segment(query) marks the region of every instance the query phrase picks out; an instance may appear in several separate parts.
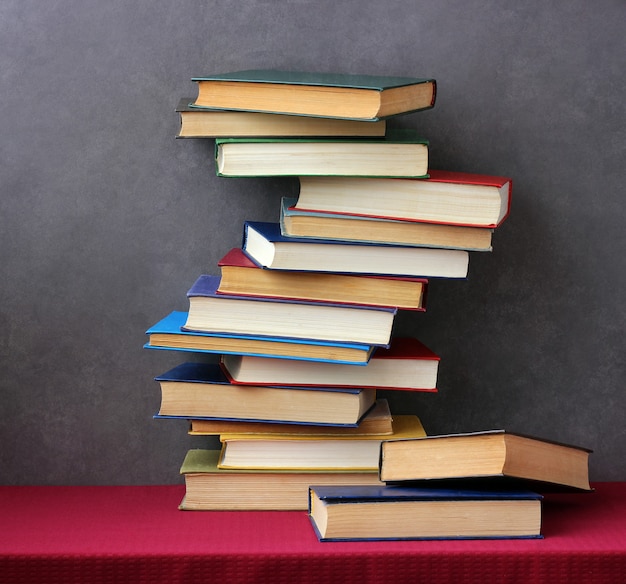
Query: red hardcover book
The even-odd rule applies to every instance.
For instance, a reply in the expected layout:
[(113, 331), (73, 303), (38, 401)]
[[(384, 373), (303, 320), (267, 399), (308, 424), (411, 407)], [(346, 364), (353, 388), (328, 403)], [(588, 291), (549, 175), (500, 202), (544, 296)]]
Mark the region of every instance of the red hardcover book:
[(436, 392), (437, 373), (440, 357), (417, 339), (406, 337), (393, 338), (390, 348), (378, 348), (365, 366), (355, 366), (321, 362), (309, 362), (294, 360), (283, 362), (279, 368), (273, 359), (243, 355), (222, 355), (221, 363), (227, 376), (233, 383), (267, 385), (313, 386), (358, 387), (371, 387), (385, 389)]
[[(292, 208), (298, 210), (431, 223), (492, 228), (498, 227), (508, 217), (511, 203), (512, 178), (451, 171), (429, 170), (429, 177), (417, 179), (340, 177), (300, 177), (300, 191), (297, 203)], [(379, 196), (381, 192), (385, 193), (384, 197)]]
[(313, 301), (318, 302), (339, 303), (391, 307), (409, 310), (425, 311), (428, 279), (421, 278), (384, 277), (330, 273), (297, 272), (277, 270), (265, 270), (247, 256), (241, 248), (232, 248), (218, 263), (221, 273), (221, 278), (217, 293)]

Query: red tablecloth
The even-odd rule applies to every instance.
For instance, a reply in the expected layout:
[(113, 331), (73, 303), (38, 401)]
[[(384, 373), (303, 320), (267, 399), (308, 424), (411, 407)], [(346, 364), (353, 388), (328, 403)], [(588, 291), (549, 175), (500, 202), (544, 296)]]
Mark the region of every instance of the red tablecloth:
[(185, 582), (303, 584), (315, 582), (435, 584), (439, 583), (472, 584), (548, 582), (552, 584), (626, 583), (626, 483), (595, 483), (595, 493), (548, 495), (544, 501), (543, 540), (493, 540), (318, 543), (305, 512), (184, 512), (176, 509), (184, 493), (184, 486), (72, 487), (0, 487), (0, 582), (85, 583), (143, 582), (152, 584)]

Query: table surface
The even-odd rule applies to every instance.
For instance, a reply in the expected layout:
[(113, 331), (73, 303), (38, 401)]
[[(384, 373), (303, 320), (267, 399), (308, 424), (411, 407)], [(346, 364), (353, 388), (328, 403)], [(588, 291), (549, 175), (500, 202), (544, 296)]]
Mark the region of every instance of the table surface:
[(26, 581), (46, 569), (48, 581), (78, 581), (105, 582), (124, 574), (125, 582), (188, 582), (210, 571), (212, 582), (360, 582), (411, 581), (428, 576), (430, 582), (477, 582), (492, 578), (513, 582), (626, 582), (626, 483), (594, 483), (594, 493), (547, 494), (545, 498), (542, 531), (545, 539), (354, 542), (318, 542), (305, 511), (211, 511), (191, 512), (178, 510), (185, 486), (0, 486), (0, 582)]

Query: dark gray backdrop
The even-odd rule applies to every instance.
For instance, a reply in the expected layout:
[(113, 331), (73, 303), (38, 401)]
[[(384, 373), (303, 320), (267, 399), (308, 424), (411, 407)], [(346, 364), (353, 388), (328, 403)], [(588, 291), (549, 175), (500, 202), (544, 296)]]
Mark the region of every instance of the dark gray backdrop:
[(419, 413), (428, 433), (507, 428), (593, 448), (592, 480), (626, 480), (624, 446), (625, 375), (624, 94), (626, 7), (622, 1), (505, 2), (490, 0), (393, 1), (196, 1), (162, 2), (5, 0), (0, 11), (1, 147), (0, 282), (0, 482), (6, 484), (126, 484), (179, 482), (178, 470), (186, 449), (211, 444), (210, 439), (188, 437), (185, 422), (152, 420), (160, 399), (154, 377), (184, 359), (177, 353), (142, 350), (146, 329), (173, 309), (187, 310), (186, 291), (200, 273), (216, 273), (216, 261), (240, 240), (244, 219), (276, 220), (280, 197), (295, 190), (290, 179), (220, 179), (214, 175), (212, 140), (175, 140), (179, 120), (173, 110), (180, 97), (195, 95), (192, 76), (248, 68), (273, 68), (436, 77), (440, 86), (436, 109), (402, 117), (393, 123), (418, 129), (430, 140), (432, 167), (512, 176), (515, 182), (512, 215), (495, 234), (493, 254), (472, 254), (469, 280), (432, 282), (427, 313), (401, 313), (397, 332), (416, 335), (442, 355), (438, 395), (389, 394), (394, 411)]

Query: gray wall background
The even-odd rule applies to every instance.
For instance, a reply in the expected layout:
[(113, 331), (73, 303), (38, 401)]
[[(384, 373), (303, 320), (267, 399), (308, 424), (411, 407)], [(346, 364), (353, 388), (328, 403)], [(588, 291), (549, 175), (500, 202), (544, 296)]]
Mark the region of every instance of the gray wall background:
[(187, 310), (186, 291), (200, 273), (216, 273), (216, 261), (240, 240), (245, 219), (277, 220), (279, 199), (296, 188), (291, 179), (218, 179), (213, 172), (211, 140), (175, 140), (179, 119), (173, 110), (180, 97), (196, 95), (192, 76), (248, 68), (273, 68), (436, 77), (439, 87), (436, 109), (399, 118), (394, 124), (419, 129), (431, 142), (431, 167), (511, 176), (514, 180), (512, 215), (495, 234), (492, 254), (472, 254), (469, 280), (432, 282), (427, 313), (400, 313), (397, 333), (416, 335), (442, 355), (438, 394), (388, 394), (395, 412), (418, 413), (429, 433), (507, 428), (593, 448), (592, 480), (625, 480), (625, 316), (624, 83), (626, 8), (621, 0), (551, 2), (476, 0), (345, 2), (335, 0), (130, 2), (5, 0), (0, 9), (0, 183), (0, 269), (0, 482), (4, 484), (147, 484), (180, 482), (178, 470), (186, 449), (210, 445), (212, 440), (188, 437), (184, 421), (154, 421), (160, 391), (152, 378), (185, 359), (182, 354), (144, 350), (145, 330), (172, 310)]

